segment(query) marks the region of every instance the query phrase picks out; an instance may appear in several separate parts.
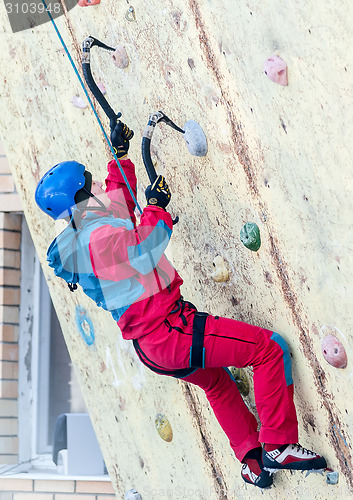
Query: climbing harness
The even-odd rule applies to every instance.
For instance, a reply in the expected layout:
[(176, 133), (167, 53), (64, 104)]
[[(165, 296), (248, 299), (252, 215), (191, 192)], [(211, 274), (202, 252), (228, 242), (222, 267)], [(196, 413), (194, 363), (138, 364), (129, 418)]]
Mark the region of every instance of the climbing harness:
[[(56, 24), (47, 5), (45, 0), (40, 0), (43, 4), (51, 22), (75, 72), (78, 79), (96, 119), (112, 154), (123, 177), (130, 194), (136, 206), (142, 215), (142, 209), (138, 203), (124, 171), (119, 161), (107, 134), (106, 133), (102, 123), (94, 107), (92, 100), (80, 75), (77, 68)], [(98, 91), (101, 96), (97, 99), (100, 104), (106, 102), (104, 110), (109, 108), (114, 114), (114, 112), (107, 102), (97, 86)], [(89, 65), (89, 56), (87, 61), (87, 50), (83, 58), (88, 65)], [(114, 118), (118, 118), (122, 115), (117, 114)], [(100, 42), (101, 46), (108, 47)], [(86, 72), (89, 67), (86, 66)], [(92, 91), (95, 96), (97, 95)], [(107, 49), (111, 51), (111, 48)]]
[(208, 313), (200, 312), (196, 312), (194, 318), (193, 324), (193, 328), (192, 345), (190, 349), (190, 366), (194, 367), (205, 368), (205, 358), (204, 337), (204, 333), (206, 321)]
[[(204, 330), (208, 313), (200, 312), (197, 311), (195, 306), (191, 302), (185, 301), (182, 297), (175, 302), (176, 307), (169, 313), (172, 314), (178, 313), (184, 325), (187, 326), (187, 321), (184, 315), (185, 306), (195, 310), (193, 325), (192, 344), (190, 348), (190, 359), (189, 368), (178, 369), (172, 370), (168, 370), (150, 360), (143, 351), (137, 339), (133, 339), (133, 345), (138, 356), (142, 363), (155, 373), (159, 374), (172, 376), (176, 378), (184, 378), (193, 373), (199, 368), (205, 368)], [(172, 327), (167, 318), (163, 323), (171, 329)], [(178, 327), (174, 327), (179, 331)]]
[[(192, 344), (190, 348), (190, 362), (189, 364), (190, 368), (205, 368), (205, 359), (204, 336), (205, 326), (208, 313), (198, 312), (195, 306), (191, 302), (185, 301), (182, 297), (176, 301), (176, 308), (169, 313), (173, 314), (178, 312), (184, 326), (187, 326), (187, 321), (184, 315), (185, 306), (195, 310), (195, 313), (193, 321), (193, 325)], [(167, 319), (164, 322), (172, 328)]]
[(142, 350), (137, 339), (133, 339), (133, 345), (138, 356), (141, 362), (146, 366), (152, 371), (158, 374), (162, 375), (171, 376), (177, 378), (184, 378), (195, 372), (198, 368), (188, 368), (182, 369), (168, 370), (164, 368), (150, 360)]

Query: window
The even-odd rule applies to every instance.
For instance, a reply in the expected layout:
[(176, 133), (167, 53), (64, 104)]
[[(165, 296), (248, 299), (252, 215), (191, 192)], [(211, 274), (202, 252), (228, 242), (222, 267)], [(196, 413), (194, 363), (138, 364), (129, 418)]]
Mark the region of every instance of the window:
[(25, 462), (38, 467), (54, 467), (51, 457), (53, 433), (56, 420), (61, 413), (87, 412), (67, 349), (57, 316), (51, 300), (49, 292), (25, 219), (23, 218), (22, 239), (20, 336), (19, 341), (20, 346), (19, 363), (19, 446), (20, 464)]

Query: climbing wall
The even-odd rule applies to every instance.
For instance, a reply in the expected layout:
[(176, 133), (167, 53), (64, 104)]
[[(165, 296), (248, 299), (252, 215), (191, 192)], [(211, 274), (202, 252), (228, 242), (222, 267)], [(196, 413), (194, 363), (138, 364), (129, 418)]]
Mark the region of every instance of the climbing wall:
[[(109, 102), (135, 131), (130, 156), (137, 164), (141, 205), (147, 180), (140, 154), (141, 137), (149, 114), (162, 108), (180, 127), (190, 118), (200, 123), (208, 139), (208, 154), (201, 158), (190, 156), (182, 136), (162, 124), (154, 134), (152, 152), (158, 171), (166, 175), (173, 194), (171, 212), (179, 217), (168, 253), (184, 279), (183, 295), (203, 310), (256, 324), (281, 333), (290, 344), (301, 443), (324, 454), (333, 470), (339, 472), (339, 483), (331, 486), (325, 476), (278, 473), (270, 498), (327, 498), (353, 495), (352, 455), (352, 321), (352, 160), (353, 6), (349, 0), (319, 2), (312, 0), (250, 0), (241, 3), (228, 0), (102, 0), (98, 5), (72, 8), (56, 21), (75, 63), (80, 66), (82, 40), (89, 35), (126, 50), (129, 66), (118, 68), (105, 51), (92, 52), (92, 67), (96, 80), (105, 85)], [(36, 208), (33, 196), (37, 180), (53, 163), (72, 158), (86, 164), (96, 177), (103, 179), (109, 151), (92, 112), (76, 98), (86, 99), (51, 23), (12, 34), (4, 5), (0, 6), (2, 43), (0, 131), (48, 284), (118, 498), (131, 488), (136, 488), (144, 498), (260, 498), (261, 492), (243, 485), (238, 464), (201, 391), (181, 381), (155, 376), (138, 363), (130, 345), (122, 341), (114, 321), (79, 292), (70, 295), (65, 284), (54, 277), (45, 262), (46, 247), (63, 225), (54, 223)], [(259, 250), (246, 248), (256, 225), (262, 238)], [(246, 404), (255, 406), (251, 387)], [(107, 128), (105, 115), (97, 109)], [(159, 436), (155, 423), (166, 439)], [(251, 382), (251, 369), (245, 374)]]

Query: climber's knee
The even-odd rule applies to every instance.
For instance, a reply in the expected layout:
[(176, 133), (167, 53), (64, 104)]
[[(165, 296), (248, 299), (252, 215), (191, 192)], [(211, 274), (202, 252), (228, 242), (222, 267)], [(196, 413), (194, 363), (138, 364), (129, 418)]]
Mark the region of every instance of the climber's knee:
[(291, 357), (288, 345), (286, 341), (279, 333), (273, 332), (271, 339), (279, 346), (280, 350), (280, 355), (283, 359), (284, 369), (286, 381), (287, 386), (293, 384), (292, 374), (291, 361)]

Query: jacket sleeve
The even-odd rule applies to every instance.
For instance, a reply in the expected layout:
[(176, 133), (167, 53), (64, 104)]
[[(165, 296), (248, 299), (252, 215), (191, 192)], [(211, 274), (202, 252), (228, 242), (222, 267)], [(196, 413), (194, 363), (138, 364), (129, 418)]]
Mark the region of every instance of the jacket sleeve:
[[(125, 219), (130, 218), (135, 225), (136, 219), (134, 214), (135, 204), (127, 187), (123, 176), (115, 160), (111, 160), (107, 165), (108, 174), (105, 180), (106, 188), (106, 192), (111, 200), (110, 210), (112, 210), (115, 217), (117, 217)], [(129, 158), (124, 160), (120, 160), (120, 164), (133, 191), (135, 197), (136, 199), (137, 187), (137, 182), (134, 165)]]
[(146, 275), (155, 269), (163, 255), (171, 237), (173, 224), (170, 214), (161, 208), (148, 206), (143, 211), (139, 226), (130, 230), (121, 227), (117, 228), (107, 225), (98, 228), (92, 232), (90, 242), (90, 253), (93, 270), (97, 278), (118, 281), (140, 274)]

